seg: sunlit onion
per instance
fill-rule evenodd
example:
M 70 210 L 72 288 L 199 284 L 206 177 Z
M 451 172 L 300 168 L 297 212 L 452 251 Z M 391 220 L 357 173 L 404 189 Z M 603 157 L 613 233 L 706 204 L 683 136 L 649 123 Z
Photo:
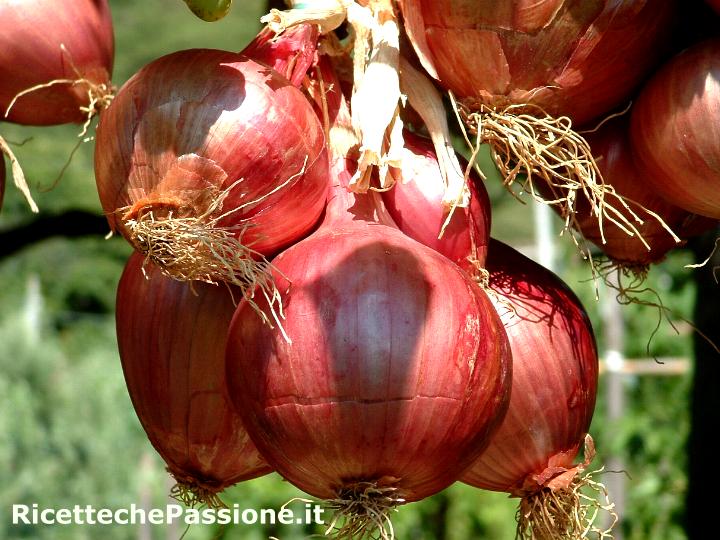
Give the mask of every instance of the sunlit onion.
M 604 221 L 602 232 L 597 219 L 590 215 L 590 209 L 585 198 L 580 196 L 577 203 L 576 223 L 585 238 L 593 242 L 615 263 L 627 267 L 645 267 L 650 264 L 661 261 L 670 250 L 680 246 L 691 236 L 713 226 L 714 222 L 686 211 L 661 198 L 652 187 L 653 181 L 649 173 L 638 167 L 631 148 L 629 136 L 629 117 L 610 120 L 597 131 L 587 135 L 595 158 L 607 184 L 628 200 L 630 207 L 640 215 L 644 214 L 640 207 L 656 213 L 673 232 L 673 235 L 656 219 L 649 218 L 637 226 L 644 242 L 637 236 L 631 237 L 613 222 Z M 676 236 L 683 241 L 676 241 Z
M 110 78 L 112 72 L 114 48 L 112 23 L 107 0 L 14 0 L 0 2 L 0 17 L 3 27 L 0 37 L 0 118 L 13 122 L 30 125 L 46 125 L 84 122 L 107 104 L 111 93 Z
M 597 219 L 615 219 L 632 234 L 638 234 L 634 217 L 625 207 L 625 203 L 603 184 L 588 144 L 572 126 L 589 122 L 629 99 L 631 93 L 661 58 L 673 18 L 674 0 L 614 2 L 602 0 L 581 2 L 566 0 L 523 0 L 515 2 L 456 0 L 401 0 L 405 28 L 424 67 L 446 89 L 454 94 L 460 115 L 474 144 L 487 143 L 506 185 L 517 193 L 529 193 L 555 206 L 568 224 L 573 220 L 575 198 L 582 194 L 587 195 Z M 561 199 L 546 199 L 538 195 L 546 189 L 565 189 L 566 194 Z
M 143 273 L 143 256 L 133 253 L 126 267 L 118 288 L 116 312 L 118 345 L 127 387 L 137 415 L 151 442 L 166 463 L 168 470 L 178 483 L 173 492 L 186 502 L 218 504 L 217 494 L 227 486 L 268 473 L 271 469 L 259 454 L 248 436 L 241 419 L 233 410 L 225 392 L 224 346 L 226 333 L 235 308 L 229 289 L 198 283 L 191 289 L 188 285 L 166 277 L 153 264 L 147 264 Z
M 648 184 L 652 190 L 670 202 L 688 211 L 720 220 L 720 39 L 716 38 L 693 46 L 678 55 L 663 67 L 642 90 L 633 108 L 631 132 L 631 141 L 640 163 L 647 171 Z
M 346 190 L 350 175 L 337 175 L 345 185 L 335 185 L 321 229 L 272 260 L 278 283 L 283 283 L 284 327 L 290 342 L 278 330 L 259 324 L 245 303 L 241 303 L 230 326 L 227 348 L 227 381 L 230 395 L 257 447 L 283 477 L 309 494 L 327 500 L 348 521 L 342 532 L 359 538 L 370 529 L 388 527 L 388 511 L 399 504 L 422 499 L 448 486 L 478 457 L 505 408 L 511 368 L 508 345 L 501 324 L 485 293 L 450 260 L 405 236 L 398 229 L 376 222 L 378 196 L 349 194 Z
M 491 0 L 401 0 L 407 31 L 424 66 L 440 83 L 475 110 L 483 106 L 499 108 L 509 105 L 535 104 L 553 116 L 569 116 L 575 124 L 583 124 L 603 114 L 624 101 L 658 60 L 663 50 L 661 40 L 666 38 L 674 8 L 672 0 L 615 2 L 602 0 L 580 2 L 568 0 L 524 0 L 512 2 L 498 2 Z
M 95 166 L 99 196 L 112 229 L 122 234 L 137 249 L 176 279 L 216 282 L 224 280 L 244 287 L 259 282 L 269 289 L 264 272 L 266 265 L 252 262 L 263 255 L 269 256 L 305 235 L 318 220 L 324 205 L 328 182 L 328 168 L 323 131 L 310 104 L 301 91 L 265 65 L 237 53 L 205 49 L 180 51 L 154 61 L 135 74 L 121 89 L 109 109 L 104 114 L 98 127 Z
M 596 398 L 598 371 L 597 350 L 590 322 L 580 302 L 561 280 L 544 268 L 502 243 L 491 240 L 487 263 L 493 302 L 501 317 L 509 338 L 513 357 L 513 380 L 508 412 L 486 451 L 462 477 L 462 481 L 483 489 L 506 492 L 522 498 L 518 531 L 521 538 L 579 538 L 583 523 L 578 523 L 573 511 L 581 511 L 574 489 L 581 485 L 580 474 L 588 463 L 577 465 L 575 461 L 590 425 Z

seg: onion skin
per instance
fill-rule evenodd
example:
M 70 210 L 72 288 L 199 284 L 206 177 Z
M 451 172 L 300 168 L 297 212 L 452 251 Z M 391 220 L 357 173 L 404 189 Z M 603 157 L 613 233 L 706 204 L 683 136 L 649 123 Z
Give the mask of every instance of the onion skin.
M 632 237 L 607 219 L 603 223 L 603 230 L 606 243 L 603 243 L 597 217 L 590 214 L 590 206 L 585 198 L 579 197 L 576 216 L 578 227 L 586 239 L 592 241 L 612 260 L 622 265 L 636 265 L 643 266 L 661 261 L 670 250 L 682 246 L 684 242 L 678 244 L 656 218 L 647 215 L 638 205 L 657 214 L 681 239 L 685 240 L 714 226 L 715 221 L 691 213 L 662 199 L 650 186 L 652 176 L 638 167 L 631 148 L 629 134 L 629 117 L 623 117 L 610 120 L 595 132 L 586 135 L 606 184 L 611 185 L 617 193 L 636 204 L 630 203 L 632 209 L 644 219 L 644 223 L 636 225 L 638 230 L 651 249 L 647 248 L 636 236 Z
M 406 131 L 404 137 L 407 151 L 403 159 L 400 175 L 392 189 L 383 193 L 383 200 L 395 223 L 406 235 L 444 255 L 471 274 L 479 267 L 484 267 L 491 226 L 491 213 L 489 197 L 481 180 L 473 170 L 467 183 L 471 193 L 469 208 L 456 208 L 441 238 L 438 238 L 447 217 L 442 204 L 445 187 L 442 180 L 438 163 L 431 141 Z M 473 265 L 469 259 L 474 259 Z
M 295 87 L 300 87 L 308 71 L 315 62 L 319 33 L 318 25 L 301 24 L 286 30 L 279 36 L 267 26 L 263 28 L 248 46 L 242 50 L 241 54 L 268 65 L 291 82 Z
M 89 105 L 88 84 L 55 84 L 48 88 L 35 90 L 22 96 L 16 101 L 7 117 L 3 118 L 14 97 L 24 90 L 59 79 L 85 79 L 94 85 L 109 85 L 113 66 L 114 46 L 113 28 L 107 0 L 16 0 L 0 2 L 0 18 L 3 22 L 3 30 L 0 34 L 0 117 L 8 121 L 28 125 L 49 125 L 86 122 L 89 114 L 79 109 Z M 63 53 L 61 45 L 68 51 Z
M 647 177 L 650 187 L 662 197 L 685 210 L 720 220 L 720 39 L 716 38 L 696 45 L 684 51 L 662 67 L 642 90 L 633 108 L 631 124 L 631 142 L 641 165 L 648 173 Z
M 660 59 L 675 10 L 673 0 L 616 2 L 599 0 L 522 0 L 510 2 L 498 2 L 494 0 L 401 0 L 406 30 L 425 69 L 471 108 L 478 110 L 481 106 L 502 107 L 512 104 L 534 103 L 553 116 L 569 116 L 575 125 L 586 123 L 622 103 Z
M 323 132 L 310 104 L 298 89 L 266 66 L 240 54 L 215 50 L 198 49 L 177 52 L 154 61 L 131 78 L 121 89 L 99 123 L 95 159 L 95 169 L 99 196 L 112 229 L 120 232 L 132 242 L 122 222 L 149 206 L 161 214 L 164 207 L 175 216 L 199 216 L 208 210 L 212 200 L 238 180 L 243 179 L 228 195 L 223 204 L 222 213 L 262 199 L 220 220 L 218 227 L 238 227 L 236 234 L 243 242 L 264 255 L 270 255 L 300 238 L 313 227 L 322 212 L 327 192 L 328 163 Z
M 326 82 L 333 183 L 322 227 L 312 235 L 273 259 L 274 277 L 283 295 L 285 340 L 279 329 L 260 324 L 245 301 L 239 305 L 228 333 L 226 356 L 228 392 L 260 452 L 283 477 L 307 493 L 324 499 L 349 498 L 345 491 L 360 483 L 395 489 L 395 503 L 422 499 L 453 483 L 481 452 L 506 408 L 511 368 L 510 349 L 499 319 L 485 293 L 450 260 L 404 235 L 387 221 L 377 192 L 359 196 L 346 191 L 357 163 L 340 151 L 345 147 L 349 112 L 329 62 L 321 62 L 316 77 Z M 313 85 L 310 93 L 318 99 L 320 92 Z
M 225 336 L 235 307 L 227 288 L 198 283 L 194 285 L 194 291 L 185 284 L 163 276 L 155 266 L 146 264 L 147 280 L 142 271 L 143 257 L 136 253 L 131 256 L 119 284 L 117 299 L 117 336 L 124 375 L 135 410 L 152 444 L 168 465 L 168 469 L 178 481 L 191 479 L 207 488 L 218 491 L 235 483 L 269 473 L 271 469 L 252 443 L 239 416 L 234 412 L 225 392 L 224 350 Z
M 563 471 L 545 470 L 553 466 L 570 470 L 590 424 L 596 399 L 598 372 L 597 348 L 589 320 L 579 301 L 563 282 L 553 274 L 511 248 L 495 240 L 491 240 L 487 265 L 490 275 L 490 286 L 500 299 L 492 299 L 500 314 L 509 338 L 513 356 L 513 380 L 508 412 L 486 451 L 462 477 L 462 481 L 480 488 L 520 495 L 541 487 L 543 481 Z M 507 302 L 517 311 L 514 316 L 502 302 Z
M 231 397 L 263 455 L 283 477 L 313 496 L 334 499 L 348 482 L 394 480 L 406 502 L 422 499 L 450 485 L 481 453 L 505 406 L 511 365 L 505 336 L 485 294 L 444 257 L 404 237 L 401 232 L 386 226 L 359 222 L 330 230 L 322 230 L 278 256 L 273 264 L 293 281 L 285 300 L 285 329 L 293 342 L 290 346 L 277 333 L 257 322 L 244 303 L 240 306 L 232 322 L 227 345 L 227 379 Z

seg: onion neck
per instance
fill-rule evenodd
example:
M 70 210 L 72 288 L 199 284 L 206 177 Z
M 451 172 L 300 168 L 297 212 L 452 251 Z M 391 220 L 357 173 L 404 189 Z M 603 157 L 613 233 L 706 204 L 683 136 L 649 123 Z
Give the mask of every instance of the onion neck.
M 319 33 L 317 25 L 301 24 L 288 29 L 279 36 L 267 26 L 260 31 L 250 44 L 241 51 L 243 55 L 268 65 L 286 78 L 296 87 L 300 87 L 305 77 L 315 61 Z
M 322 227 L 336 228 L 341 225 L 361 221 L 389 226 L 397 229 L 397 227 L 387 211 L 378 192 L 370 191 L 364 194 L 360 194 L 349 191 L 349 185 L 353 170 L 357 168 L 357 162 L 349 158 L 340 157 L 333 157 L 331 169 L 332 184 L 330 188 L 324 221 Z
M 352 193 L 349 188 L 358 167 L 358 153 L 359 141 L 352 126 L 351 114 L 347 99 L 342 92 L 342 86 L 330 58 L 326 56 L 321 56 L 306 90 L 315 104 L 315 108 L 324 125 L 330 158 L 331 184 L 323 227 L 334 227 L 352 222 L 363 221 L 397 227 L 385 208 L 378 193 L 371 191 L 365 194 Z

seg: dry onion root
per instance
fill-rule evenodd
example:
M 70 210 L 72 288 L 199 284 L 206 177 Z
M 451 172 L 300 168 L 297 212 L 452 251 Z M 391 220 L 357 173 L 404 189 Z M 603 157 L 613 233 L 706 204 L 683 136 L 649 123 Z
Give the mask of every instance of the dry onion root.
M 584 473 L 595 455 L 594 445 L 591 436 L 587 435 L 585 441 L 585 461 L 571 469 L 560 472 L 543 482 L 539 489 L 533 489 L 528 492 L 520 491 L 512 495 L 522 498 L 517 514 L 517 524 L 516 539 L 527 540 L 577 540 L 585 538 L 592 533 L 599 539 L 612 538 L 611 531 L 618 519 L 605 487 L 602 483 L 593 480 L 592 475 L 603 470 Z M 603 529 L 596 524 L 601 512 L 611 516 L 610 525 Z M 535 482 L 536 477 L 529 482 Z
M 554 118 L 535 105 L 511 105 L 498 110 L 483 106 L 475 113 L 452 98 L 453 104 L 462 123 L 477 140 L 473 145 L 465 132 L 466 143 L 474 150 L 484 142 L 490 146 L 492 158 L 504 179 L 504 185 L 516 195 L 527 192 L 536 200 L 556 207 L 565 222 L 565 230 L 570 231 L 584 256 L 591 259 L 589 251 L 573 231 L 576 203 L 581 196 L 589 202 L 591 215 L 597 216 L 601 240 L 605 244 L 603 221 L 607 220 L 630 236 L 637 237 L 649 251 L 649 246 L 638 229 L 643 220 L 625 198 L 616 193 L 612 186 L 605 184 L 587 141 L 573 129 L 571 120 L 567 117 Z M 661 217 L 638 204 L 640 211 L 657 220 L 673 237 L 677 238 Z M 521 184 L 519 194 L 512 190 L 517 183 Z M 525 175 L 521 181 L 519 175 Z
M 115 92 L 115 88 L 112 84 L 103 82 L 98 83 L 85 78 L 78 74 L 78 78 L 74 79 L 56 79 L 45 83 L 39 84 L 23 90 L 14 96 L 4 113 L 7 118 L 16 103 L 25 96 L 34 92 L 52 87 L 56 85 L 66 85 L 70 87 L 78 87 L 82 89 L 81 92 L 87 97 L 86 104 L 79 106 L 79 110 L 83 115 L 85 119 L 78 137 L 83 138 L 87 135 L 92 120 L 111 104 Z M 65 48 L 61 44 L 61 49 L 66 52 Z M 86 138 L 84 142 L 91 140 L 91 138 Z
M 327 501 L 327 508 L 333 512 L 333 516 L 326 530 L 325 535 L 332 534 L 333 538 L 340 540 L 349 540 L 368 537 L 383 540 L 391 540 L 395 539 L 393 526 L 389 516 L 391 512 L 397 511 L 397 507 L 405 503 L 400 490 L 391 483 L 382 480 L 377 482 L 358 482 L 344 487 L 339 493 L 337 498 Z
M 132 244 L 149 261 L 155 264 L 163 274 L 175 280 L 189 282 L 198 281 L 214 284 L 224 283 L 238 286 L 243 293 L 243 299 L 249 303 L 264 322 L 272 328 L 276 323 L 281 330 L 283 317 L 281 296 L 272 276 L 272 265 L 263 255 L 242 242 L 243 233 L 251 224 L 224 227 L 219 224 L 224 218 L 272 195 L 306 171 L 304 166 L 299 172 L 262 197 L 239 206 L 227 212 L 222 212 L 223 202 L 231 192 L 242 180 L 232 184 L 213 199 L 204 212 L 198 212 L 196 207 L 175 207 L 173 202 L 165 205 L 159 200 L 146 206 L 141 200 L 132 207 L 121 209 L 121 221 Z M 257 292 L 261 293 L 267 303 L 269 315 L 259 308 L 253 297 Z
M 177 482 L 170 490 L 170 497 L 190 508 L 195 508 L 201 506 L 214 509 L 226 508 L 225 503 L 220 499 L 219 494 L 226 486 L 207 483 L 191 477 L 182 475 L 171 471 L 168 467 L 168 471 Z

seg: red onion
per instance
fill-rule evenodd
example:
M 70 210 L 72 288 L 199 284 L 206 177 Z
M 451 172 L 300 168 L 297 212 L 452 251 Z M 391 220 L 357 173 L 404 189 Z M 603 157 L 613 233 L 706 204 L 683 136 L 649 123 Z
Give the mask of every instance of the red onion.
M 407 33 L 425 69 L 456 96 L 458 111 L 475 144 L 488 143 L 506 186 L 531 195 L 556 207 L 568 224 L 573 221 L 574 202 L 578 196 L 586 195 L 597 219 L 615 219 L 632 234 L 637 234 L 634 216 L 626 210 L 625 205 L 603 182 L 587 142 L 571 125 L 586 123 L 622 103 L 659 59 L 674 10 L 674 0 L 614 2 L 606 0 L 581 2 L 565 0 L 524 0 L 513 2 L 454 0 L 401 0 Z M 538 194 L 548 190 L 566 190 L 561 199 L 545 199 Z
M 113 63 L 113 29 L 107 0 L 15 0 L 0 2 L 0 18 L 3 22 L 3 30 L 0 34 L 0 117 L 12 122 L 30 125 L 47 125 L 85 122 L 108 103 L 111 93 L 110 77 Z
M 717 13 L 720 13 L 720 0 L 706 0 L 707 4 L 711 6 Z
M 511 369 L 509 350 L 499 319 L 485 293 L 448 259 L 402 234 L 398 229 L 374 221 L 372 215 L 379 210 L 369 195 L 350 195 L 343 185 L 335 186 L 323 226 L 311 236 L 285 251 L 272 261 L 277 280 L 289 284 L 282 294 L 288 342 L 279 331 L 257 323 L 244 301 L 237 309 L 228 334 L 226 363 L 229 393 L 261 453 L 284 478 L 311 495 L 330 500 L 340 513 L 350 518 L 342 532 L 360 537 L 370 528 L 385 526 L 389 509 L 401 503 L 422 499 L 448 486 L 478 457 L 504 410 Z
M 383 199 L 390 214 L 400 230 L 415 240 L 445 255 L 472 275 L 480 268 L 484 268 L 490 231 L 490 202 L 482 181 L 473 170 L 467 183 L 471 191 L 470 204 L 465 208 L 459 207 L 454 210 L 449 222 L 445 225 L 448 216 L 442 203 L 445 189 L 436 155 L 431 141 L 406 131 L 404 135 L 406 151 L 402 161 L 402 168 L 393 189 L 383 193 Z
M 322 127 L 302 92 L 268 67 L 239 53 L 203 49 L 181 51 L 159 58 L 139 71 L 123 86 L 98 125 L 95 167 L 99 196 L 112 229 L 121 233 L 132 245 L 177 279 L 224 280 L 244 286 L 259 280 L 263 284 L 265 265 L 252 263 L 261 255 L 269 256 L 304 236 L 316 224 L 325 203 L 328 181 L 328 166 Z
M 649 186 L 651 175 L 639 168 L 634 160 L 629 138 L 629 117 L 612 119 L 595 132 L 587 136 L 600 170 L 606 183 L 627 200 L 634 211 L 642 216 L 642 207 L 657 214 L 674 233 L 670 233 L 657 219 L 647 218 L 643 224 L 638 224 L 637 228 L 644 242 L 637 236 L 631 237 L 616 224 L 605 220 L 602 232 L 597 219 L 590 215 L 590 209 L 586 199 L 581 196 L 578 200 L 576 223 L 584 237 L 594 243 L 617 264 L 624 266 L 637 266 L 642 267 L 661 261 L 668 251 L 685 243 L 676 241 L 674 234 L 685 241 L 691 236 L 713 226 L 714 222 L 686 211 L 662 199 Z
M 633 108 L 631 131 L 631 141 L 641 164 L 648 171 L 647 180 L 650 188 L 668 201 L 688 211 L 720 220 L 720 39 L 716 38 L 696 45 L 682 52 L 664 66 L 642 90 Z
M 152 444 L 163 458 L 178 484 L 174 492 L 187 502 L 219 503 L 215 495 L 229 485 L 268 473 L 271 469 L 251 442 L 240 418 L 232 408 L 225 391 L 224 350 L 225 337 L 235 307 L 227 288 L 197 283 L 193 288 L 166 277 L 152 264 L 143 265 L 143 257 L 136 253 L 131 256 L 119 284 L 116 311 L 118 344 L 127 387 L 138 417 Z
M 569 116 L 576 125 L 588 122 L 623 102 L 658 60 L 674 9 L 673 0 L 616 2 L 601 0 L 582 2 L 566 0 L 524 0 L 512 2 L 498 2 L 487 0 L 401 0 L 406 30 L 425 68 L 448 89 L 474 109 L 481 106 L 502 107 L 511 104 L 536 104 L 553 116 Z
M 490 286 L 496 296 L 490 296 L 502 319 L 509 338 L 513 357 L 513 374 L 511 396 L 508 412 L 484 453 L 462 477 L 462 481 L 483 489 L 506 492 L 522 498 L 519 532 L 525 538 L 567 538 L 563 534 L 575 524 L 561 512 L 574 510 L 573 488 L 579 484 L 579 475 L 587 464 L 573 465 L 590 424 L 596 397 L 598 370 L 597 350 L 590 322 L 578 299 L 557 276 L 500 242 L 491 240 L 486 268 L 490 271 Z M 557 528 L 544 529 L 546 514 L 527 513 L 535 506 L 546 511 L 544 497 L 553 494 L 559 512 L 549 514 Z

